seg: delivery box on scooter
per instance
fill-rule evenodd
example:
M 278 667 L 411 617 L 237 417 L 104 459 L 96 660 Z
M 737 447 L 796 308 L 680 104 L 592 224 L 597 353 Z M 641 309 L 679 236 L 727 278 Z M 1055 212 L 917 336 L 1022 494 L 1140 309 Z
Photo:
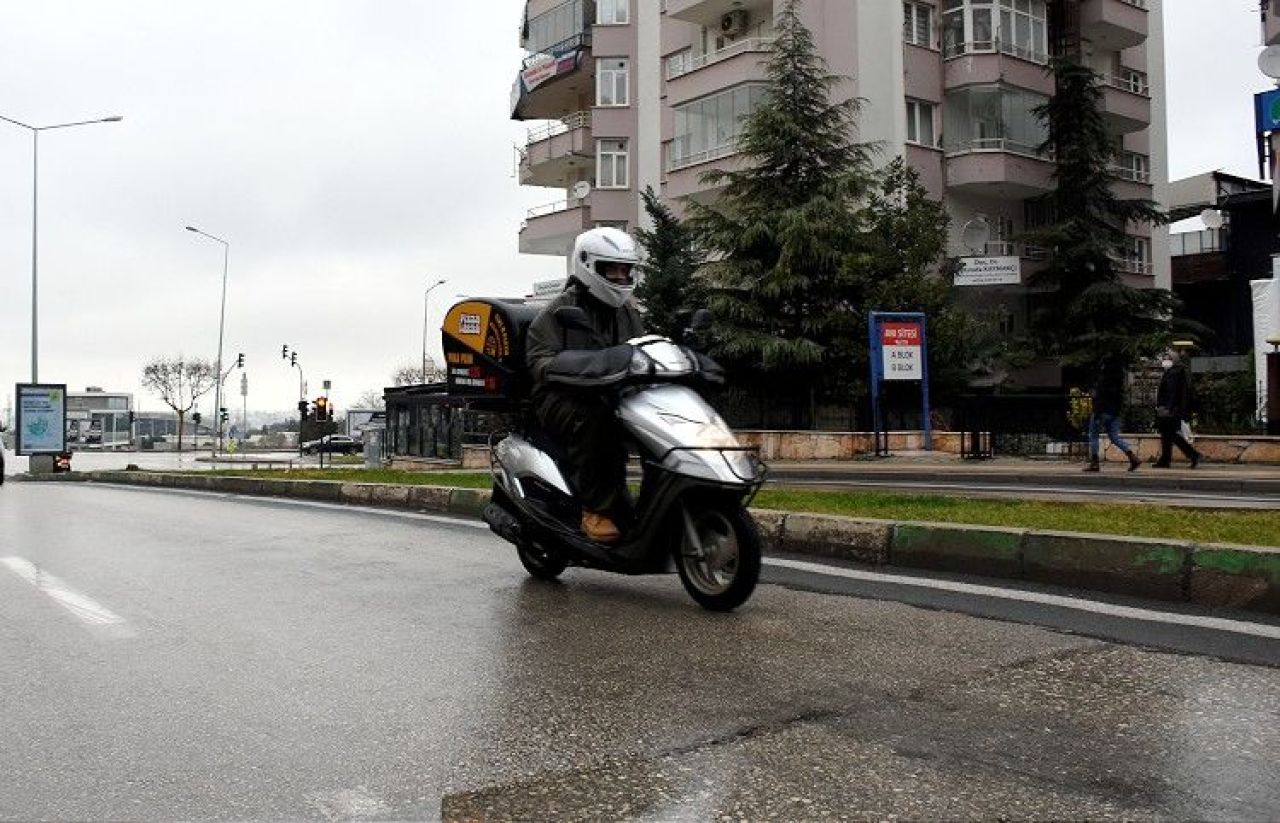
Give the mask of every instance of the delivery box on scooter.
M 496 407 L 512 406 L 529 394 L 530 380 L 525 360 L 525 338 L 528 327 L 541 309 L 517 299 L 474 298 L 456 304 L 447 312 L 442 328 L 442 345 L 445 357 L 447 390 L 450 395 Z

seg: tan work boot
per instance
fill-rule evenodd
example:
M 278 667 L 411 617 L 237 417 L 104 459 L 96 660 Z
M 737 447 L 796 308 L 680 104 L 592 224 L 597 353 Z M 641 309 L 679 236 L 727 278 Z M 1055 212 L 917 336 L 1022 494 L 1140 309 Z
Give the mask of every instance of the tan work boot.
M 605 514 L 595 512 L 583 511 L 581 523 L 581 529 L 588 538 L 598 543 L 607 544 L 617 543 L 621 536 L 620 531 L 614 522 Z

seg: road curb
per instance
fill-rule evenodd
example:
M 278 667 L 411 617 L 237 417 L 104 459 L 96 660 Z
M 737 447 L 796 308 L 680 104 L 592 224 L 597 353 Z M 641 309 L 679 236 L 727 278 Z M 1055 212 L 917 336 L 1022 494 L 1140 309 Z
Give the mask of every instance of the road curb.
M 767 553 L 783 553 L 839 559 L 864 565 L 926 569 L 1057 585 L 1179 602 L 1280 614 L 1280 549 L 1143 538 L 922 522 L 901 522 L 752 508 Z M 279 497 L 478 517 L 489 499 L 488 490 L 313 480 L 302 481 L 191 474 L 106 471 L 16 477 L 27 482 L 94 482 Z

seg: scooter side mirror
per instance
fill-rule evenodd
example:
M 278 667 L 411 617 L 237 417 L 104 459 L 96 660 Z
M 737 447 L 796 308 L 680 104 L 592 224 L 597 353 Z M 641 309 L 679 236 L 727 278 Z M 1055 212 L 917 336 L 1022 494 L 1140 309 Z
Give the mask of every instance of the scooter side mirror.
M 561 326 L 590 332 L 594 331 L 587 314 L 580 306 L 560 306 L 555 311 L 555 319 Z

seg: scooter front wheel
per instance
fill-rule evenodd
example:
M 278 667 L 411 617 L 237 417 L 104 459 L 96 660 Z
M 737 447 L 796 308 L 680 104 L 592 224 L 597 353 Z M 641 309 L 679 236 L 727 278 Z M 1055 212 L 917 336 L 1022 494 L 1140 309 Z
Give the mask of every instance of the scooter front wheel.
M 532 544 L 526 540 L 522 540 L 515 545 L 519 560 L 529 574 L 538 579 L 550 581 L 555 580 L 562 574 L 568 564 L 552 555 L 545 550 Z
M 755 523 L 745 508 L 736 504 L 720 503 L 707 506 L 685 504 L 680 514 L 680 536 L 676 565 L 682 583 L 692 598 L 706 609 L 714 611 L 731 611 L 746 601 L 752 593 L 758 581 L 761 567 L 762 543 Z

